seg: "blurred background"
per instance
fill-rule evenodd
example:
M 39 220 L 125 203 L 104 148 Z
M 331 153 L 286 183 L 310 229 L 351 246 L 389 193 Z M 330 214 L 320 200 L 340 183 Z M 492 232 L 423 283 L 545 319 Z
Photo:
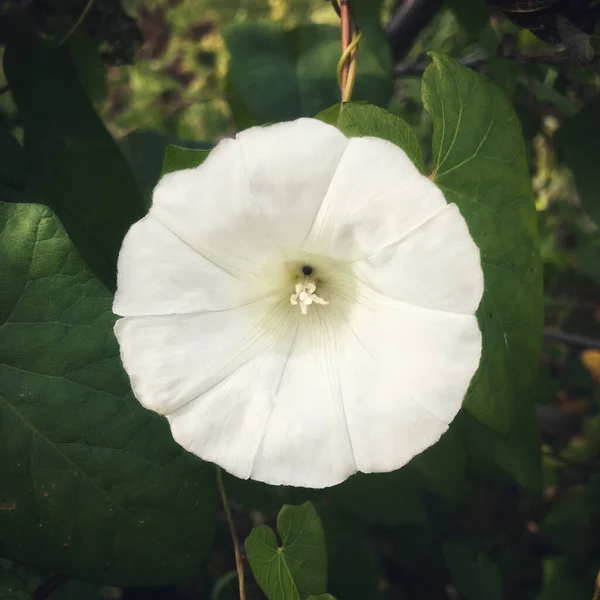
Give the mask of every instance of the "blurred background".
M 483 439 L 483 457 L 454 453 L 454 446 L 439 448 L 417 467 L 426 483 L 428 468 L 445 470 L 446 478 L 430 498 L 427 489 L 415 493 L 410 469 L 367 489 L 349 483 L 339 505 L 331 499 L 337 492 L 313 495 L 325 525 L 329 554 L 330 590 L 340 600 L 359 598 L 500 600 L 592 600 L 600 559 L 600 242 L 597 224 L 600 220 L 600 72 L 597 30 L 599 2 L 564 0 L 499 1 L 468 0 L 384 2 L 357 0 L 366 36 L 359 50 L 359 75 L 353 99 L 374 102 L 407 120 L 417 133 L 429 161 L 432 129 L 421 99 L 421 79 L 428 49 L 447 53 L 495 81 L 511 99 L 522 125 L 539 222 L 545 278 L 545 341 L 535 394 L 540 435 L 541 487 L 509 463 L 507 447 Z M 82 83 L 106 126 L 117 140 L 147 198 L 160 173 L 164 148 L 171 143 L 193 148 L 209 148 L 221 138 L 247 126 L 316 113 L 339 101 L 334 69 L 339 57 L 339 20 L 329 0 L 99 0 L 3 0 L 0 15 L 19 13 L 34 21 L 41 31 L 54 31 L 58 22 L 69 31 Z M 43 581 L 45 597 L 60 600 L 105 598 L 154 599 L 231 599 L 237 594 L 231 545 L 223 518 L 211 559 L 187 585 L 154 589 L 122 589 L 41 576 L 21 567 L 14 572 L 33 590 Z M 236 524 L 243 540 L 255 523 L 272 522 L 282 503 L 314 499 L 310 494 L 239 483 L 228 477 Z M 19 117 L 9 90 L 0 79 L 0 124 L 20 137 Z M 17 148 L 1 148 L 5 170 L 19 186 L 19 168 L 7 166 Z M 250 581 L 249 598 L 262 597 Z

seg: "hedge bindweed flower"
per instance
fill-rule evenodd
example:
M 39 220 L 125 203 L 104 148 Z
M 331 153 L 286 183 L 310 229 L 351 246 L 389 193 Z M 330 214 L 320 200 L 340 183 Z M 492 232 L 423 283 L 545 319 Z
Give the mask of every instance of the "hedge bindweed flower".
M 348 139 L 338 129 L 311 118 L 251 129 L 219 143 L 200 167 L 168 174 L 157 184 L 149 214 L 130 228 L 120 254 L 114 312 L 123 317 L 115 325 L 123 362 L 137 399 L 147 408 L 167 417 L 175 440 L 189 451 L 239 477 L 272 483 L 319 488 L 337 484 L 356 472 L 387 472 L 398 468 L 439 439 L 457 413 L 480 360 L 481 336 L 475 314 L 484 289 L 478 250 L 459 211 L 430 180 L 422 176 L 403 151 L 388 141 L 369 137 Z

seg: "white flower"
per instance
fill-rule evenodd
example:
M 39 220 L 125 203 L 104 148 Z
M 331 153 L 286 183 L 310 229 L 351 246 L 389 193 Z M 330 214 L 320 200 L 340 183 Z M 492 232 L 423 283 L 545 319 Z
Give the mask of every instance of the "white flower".
M 478 250 L 459 211 L 430 180 L 420 174 L 401 148 L 377 138 L 347 138 L 334 127 L 309 118 L 292 122 L 253 128 L 219 143 L 200 167 L 167 174 L 156 187 L 149 215 L 133 225 L 125 238 L 119 259 L 115 313 L 124 317 L 114 327 L 135 395 L 145 407 L 168 417 L 174 438 L 182 447 L 238 476 L 271 483 L 319 488 L 337 484 L 356 472 L 387 472 L 398 468 L 439 439 L 459 409 L 481 355 L 481 335 L 474 315 L 484 291 Z

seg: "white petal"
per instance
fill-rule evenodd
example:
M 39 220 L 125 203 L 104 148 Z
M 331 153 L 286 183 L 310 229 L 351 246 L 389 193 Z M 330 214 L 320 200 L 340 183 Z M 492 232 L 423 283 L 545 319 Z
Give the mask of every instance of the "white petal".
M 155 190 L 151 212 L 180 238 L 211 261 L 235 275 L 243 275 L 255 272 L 260 264 L 269 256 L 281 258 L 283 249 L 304 239 L 316 215 L 348 140 L 333 127 L 311 118 L 252 129 L 238 135 L 236 140 L 227 139 L 220 142 L 200 167 L 171 173 L 162 178 Z
M 419 226 L 447 204 L 441 192 L 434 184 L 421 174 L 403 151 L 392 143 L 376 138 L 351 138 L 343 155 L 305 246 L 307 251 L 330 256 L 342 260 L 352 261 L 370 257 L 398 241 L 409 232 Z
M 359 292 L 359 301 L 353 310 L 344 314 L 346 336 L 340 352 L 340 381 L 357 468 L 364 472 L 383 472 L 397 469 L 438 440 L 460 408 L 472 377 L 478 366 L 481 353 L 481 336 L 476 317 L 417 308 L 391 301 L 363 287 Z
M 119 342 L 123 364 L 130 377 L 135 396 L 145 407 L 162 414 L 168 414 L 194 400 L 247 363 L 267 346 L 270 339 L 268 332 L 284 328 L 283 311 L 292 308 L 271 299 L 266 299 L 236 309 L 196 314 L 138 317 L 127 317 L 118 321 L 115 326 L 115 333 Z
M 480 264 L 480 252 L 470 235 L 465 221 L 455 204 L 449 204 L 418 228 L 405 235 L 400 241 L 384 248 L 374 256 L 356 263 L 355 267 L 358 277 L 386 296 L 417 306 L 465 314 L 473 314 L 479 305 L 483 292 L 483 274 Z
M 317 488 L 331 486 L 342 482 L 356 470 L 342 398 L 342 386 L 337 359 L 339 348 L 335 329 L 327 317 L 327 310 L 311 310 L 301 320 L 284 372 L 279 383 L 273 409 L 267 422 L 262 441 L 252 467 L 251 478 L 268 483 Z
M 271 225 L 271 232 L 279 245 L 285 247 L 300 245 L 307 236 L 319 210 L 349 140 L 336 128 L 315 119 L 304 119 L 276 124 L 266 127 L 255 127 L 239 133 L 236 137 L 254 196 L 260 204 L 267 220 Z
M 158 315 L 230 309 L 250 301 L 243 282 L 204 258 L 182 241 L 150 214 L 131 227 L 124 240 L 119 256 L 117 286 L 113 310 L 117 315 L 126 316 Z

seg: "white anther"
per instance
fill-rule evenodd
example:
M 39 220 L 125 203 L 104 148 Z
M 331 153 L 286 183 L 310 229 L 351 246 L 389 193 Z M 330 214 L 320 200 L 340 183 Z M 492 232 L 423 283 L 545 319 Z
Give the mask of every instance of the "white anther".
M 290 303 L 295 306 L 299 305 L 302 314 L 306 315 L 308 311 L 308 306 L 312 304 L 326 305 L 330 303 L 315 294 L 316 289 L 316 285 L 313 281 L 306 279 L 295 284 L 295 293 L 290 296 Z

